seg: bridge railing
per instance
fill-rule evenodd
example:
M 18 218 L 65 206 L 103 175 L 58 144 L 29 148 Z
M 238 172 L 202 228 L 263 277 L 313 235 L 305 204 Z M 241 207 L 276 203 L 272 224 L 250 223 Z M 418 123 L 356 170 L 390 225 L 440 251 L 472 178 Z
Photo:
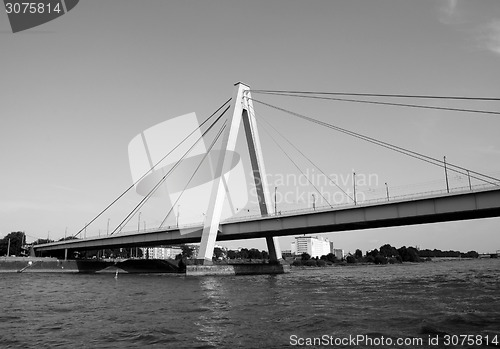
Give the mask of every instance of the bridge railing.
M 358 201 L 356 204 L 352 203 L 346 203 L 331 205 L 326 205 L 318 206 L 314 209 L 310 208 L 306 208 L 290 210 L 284 210 L 278 213 L 273 213 L 268 216 L 270 217 L 296 215 L 302 213 L 321 212 L 356 207 L 371 206 L 379 204 L 388 204 L 396 202 L 408 201 L 439 197 L 450 195 L 456 195 L 471 192 L 488 191 L 486 190 L 500 189 L 500 185 L 480 184 L 479 185 L 450 188 L 449 193 L 446 189 L 440 190 L 436 190 L 409 194 L 390 196 L 388 200 L 387 197 Z M 262 215 L 244 215 L 246 216 L 234 217 L 225 220 L 220 223 L 234 223 L 239 221 L 261 219 Z
M 388 200 L 387 197 L 358 201 L 356 204 L 352 203 L 346 203 L 331 205 L 326 205 L 318 206 L 314 209 L 310 208 L 306 208 L 280 211 L 278 214 L 273 213 L 268 216 L 270 218 L 278 216 L 289 216 L 303 213 L 322 212 L 357 207 L 362 207 L 406 201 L 418 200 L 466 193 L 484 191 L 500 188 L 500 186 L 488 184 L 481 184 L 470 187 L 468 186 L 450 188 L 449 193 L 446 189 L 440 190 L 436 190 L 402 195 L 390 196 Z M 122 236 L 133 235 L 139 233 L 155 233 L 159 231 L 172 230 L 181 230 L 202 227 L 205 222 L 200 222 L 171 226 L 167 226 L 160 228 L 153 228 L 141 230 L 122 231 L 112 236 Z M 255 215 L 244 215 L 227 219 L 221 222 L 221 224 L 228 223 L 234 223 L 242 221 L 262 219 L 261 214 Z M 99 237 L 95 236 L 93 237 L 87 237 L 87 239 L 95 239 Z M 102 236 L 99 238 L 104 239 L 111 236 Z

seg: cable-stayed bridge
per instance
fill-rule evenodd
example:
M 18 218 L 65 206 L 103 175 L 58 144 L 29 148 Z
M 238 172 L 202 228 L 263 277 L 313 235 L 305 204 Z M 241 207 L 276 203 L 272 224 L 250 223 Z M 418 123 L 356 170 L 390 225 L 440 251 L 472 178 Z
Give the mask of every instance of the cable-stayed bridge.
M 256 238 L 266 238 L 271 259 L 278 259 L 282 256 L 276 238 L 280 236 L 364 229 L 496 217 L 500 216 L 500 179 L 436 159 L 395 145 L 287 110 L 253 98 L 250 92 L 293 96 L 303 98 L 351 101 L 359 103 L 378 103 L 415 108 L 433 108 L 454 111 L 496 114 L 500 112 L 459 108 L 429 107 L 425 105 L 349 100 L 335 94 L 313 93 L 290 91 L 251 91 L 247 85 L 237 83 L 232 97 L 199 126 L 209 125 L 194 144 L 171 167 L 156 172 L 156 182 L 152 184 L 141 201 L 108 236 L 70 240 L 35 246 L 35 251 L 71 251 L 126 247 L 140 247 L 187 243 L 200 243 L 199 264 L 210 264 L 215 241 L 223 241 Z M 399 197 L 390 197 L 387 190 L 387 197 L 375 200 L 357 201 L 356 186 L 352 195 L 329 177 L 295 145 L 265 120 L 259 120 L 259 124 L 268 133 L 273 130 L 324 175 L 351 201 L 347 204 L 337 205 L 329 202 L 311 180 L 318 196 L 323 198 L 327 205 L 303 210 L 277 211 L 276 204 L 272 210 L 272 202 L 264 164 L 264 158 L 257 126 L 257 117 L 253 106 L 253 102 L 353 137 L 444 169 L 447 189 L 441 192 L 420 193 Z M 198 142 L 213 129 L 218 130 L 206 152 L 193 170 L 176 201 L 172 205 L 159 227 L 143 231 L 123 232 L 123 228 L 182 163 Z M 243 123 L 260 214 L 252 217 L 237 217 L 223 220 L 222 215 L 223 205 L 230 195 L 228 191 L 227 176 L 234 166 L 233 158 L 239 127 Z M 180 198 L 199 171 L 208 171 L 202 165 L 210 163 L 212 177 L 210 196 L 204 222 L 188 226 L 165 224 Z M 448 171 L 468 177 L 469 186 L 451 190 L 448 184 Z M 271 135 L 272 140 L 299 172 L 304 173 L 298 164 Z M 127 191 L 138 185 L 140 181 L 155 171 L 155 167 L 178 146 L 155 164 L 151 163 L 151 169 L 135 182 Z M 214 147 L 220 141 L 219 155 L 213 162 L 209 155 Z M 122 194 L 93 219 L 100 216 L 120 198 Z M 472 186 L 471 178 L 485 184 Z M 466 97 L 448 97 L 454 99 L 471 99 Z M 431 96 L 415 96 L 419 98 L 434 98 Z M 392 95 L 396 98 L 409 96 Z M 180 143 L 184 142 L 192 133 Z

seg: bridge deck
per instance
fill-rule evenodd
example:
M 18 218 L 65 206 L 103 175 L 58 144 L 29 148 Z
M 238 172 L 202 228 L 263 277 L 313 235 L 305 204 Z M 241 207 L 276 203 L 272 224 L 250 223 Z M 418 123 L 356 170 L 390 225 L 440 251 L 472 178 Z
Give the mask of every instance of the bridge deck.
M 222 241 L 266 237 L 271 236 L 280 236 L 365 229 L 441 222 L 496 217 L 500 216 L 500 188 L 495 187 L 478 191 L 473 191 L 385 202 L 381 202 L 321 210 L 289 213 L 264 217 L 243 218 L 245 220 L 228 221 L 221 223 L 217 240 Z M 67 249 L 78 250 L 89 250 L 93 249 L 163 245 L 201 242 L 202 225 L 197 226 L 174 228 L 136 233 L 122 234 L 104 237 L 72 240 L 34 246 L 36 251 L 46 251 Z

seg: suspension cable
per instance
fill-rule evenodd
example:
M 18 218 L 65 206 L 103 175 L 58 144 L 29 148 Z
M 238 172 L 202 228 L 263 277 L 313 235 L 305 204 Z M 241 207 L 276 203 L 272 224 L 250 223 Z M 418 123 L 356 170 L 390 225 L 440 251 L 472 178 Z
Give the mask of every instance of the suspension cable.
M 369 142 L 403 154 L 426 162 L 444 168 L 444 164 L 440 160 L 403 148 L 354 132 L 332 125 L 328 123 L 293 112 L 255 99 L 251 100 L 269 107 L 289 114 L 294 116 L 335 130 Z M 447 162 L 447 168 L 452 171 L 468 176 L 467 170 L 468 171 L 484 178 L 479 178 L 475 176 L 471 176 L 469 177 L 497 186 L 500 184 L 483 179 L 488 178 L 496 182 L 500 182 L 500 179 L 496 178 L 470 170 L 464 168 Z M 465 173 L 459 170 L 467 171 Z
M 333 207 L 330 203 L 325 197 L 322 193 L 311 181 L 305 174 L 292 158 L 289 155 L 274 138 L 263 123 L 261 126 L 263 126 L 263 129 L 268 135 L 271 139 L 276 145 L 285 155 L 299 171 L 307 180 L 314 188 L 330 207 L 333 208 Z
M 255 93 L 264 93 L 268 94 L 273 93 L 303 94 L 323 95 L 338 96 L 351 96 L 374 97 L 406 98 L 434 99 L 447 99 L 456 100 L 479 101 L 500 101 L 500 98 L 496 97 L 473 97 L 457 96 L 415 95 L 392 94 L 370 93 L 363 93 L 341 92 L 325 92 L 303 91 L 265 90 L 250 90 L 250 92 Z
M 219 131 L 209 147 L 201 160 L 191 176 L 183 189 L 170 209 L 165 217 L 162 221 L 158 229 L 160 229 L 166 221 L 168 217 L 171 213 L 184 193 L 195 176 L 204 161 L 205 160 L 217 141 L 222 134 L 227 125 L 227 120 L 226 120 Z
M 224 111 L 203 133 L 196 141 L 183 155 L 172 167 L 160 180 L 148 193 L 134 208 L 122 221 L 113 231 L 110 235 L 112 235 L 117 231 L 122 229 L 130 220 L 135 214 L 146 202 L 156 191 L 164 182 L 167 178 L 178 166 L 184 159 L 194 148 L 213 127 L 222 117 L 230 107 L 227 107 Z
M 272 90 L 251 90 L 252 93 L 275 93 L 298 94 L 304 94 L 327 95 L 354 96 L 375 97 L 405 98 L 428 99 L 437 99 L 460 100 L 467 100 L 490 101 L 500 101 L 500 98 L 496 97 L 478 97 L 456 96 L 447 96 L 425 95 L 415 95 L 393 94 L 384 94 L 362 93 L 335 92 L 325 92 L 303 91 Z
M 336 183 L 320 168 L 308 157 L 296 146 L 287 138 L 273 126 L 270 122 L 259 116 L 258 118 L 269 126 L 282 138 L 288 143 L 298 152 L 310 163 L 316 168 L 333 184 L 339 189 L 349 198 L 354 202 L 355 200 L 345 191 Z M 252 112 L 255 117 L 257 115 L 253 110 Z
M 369 104 L 384 105 L 406 107 L 438 110 L 453 111 L 474 113 L 491 114 L 496 115 L 500 115 L 500 112 L 494 111 L 458 108 L 444 107 L 414 104 L 396 103 L 376 101 L 372 101 L 352 99 L 330 97 L 318 96 L 307 95 L 301 94 L 281 93 L 271 92 L 257 92 L 256 93 L 271 95 L 294 97 L 306 98 L 313 99 L 328 100 L 348 102 Z M 457 96 L 455 99 L 459 99 Z M 421 98 L 426 98 L 422 96 Z
M 137 180 L 116 198 L 109 204 L 97 215 L 79 231 L 73 236 L 76 237 L 83 231 L 103 214 L 114 204 L 133 188 L 144 178 L 155 169 L 155 168 L 192 135 L 213 117 L 226 105 L 231 101 L 231 98 L 225 102 L 213 113 L 206 119 L 195 129 L 188 135 L 177 145 L 163 157 L 157 162 L 145 173 Z M 226 109 L 224 113 L 228 110 Z

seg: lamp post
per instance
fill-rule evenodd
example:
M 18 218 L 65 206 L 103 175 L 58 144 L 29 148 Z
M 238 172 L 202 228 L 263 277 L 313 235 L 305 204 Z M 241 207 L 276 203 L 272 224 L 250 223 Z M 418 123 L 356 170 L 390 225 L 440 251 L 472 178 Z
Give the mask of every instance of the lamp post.
M 180 209 L 180 205 L 178 205 L 177 216 L 176 215 L 177 219 L 176 223 L 177 229 L 179 226 L 179 221 Z
M 446 181 L 447 193 L 449 193 L 449 187 L 448 180 L 447 171 L 446 156 L 444 156 L 444 163 L 445 177 Z
M 109 230 L 110 218 L 108 218 L 107 223 L 107 237 L 109 234 Z
M 389 194 L 388 185 L 386 181 L 385 183 L 386 189 L 387 201 L 389 201 Z
M 277 188 L 275 185 L 274 200 L 274 210 L 276 216 L 277 214 L 277 200 L 276 202 L 277 196 Z
M 354 205 L 358 204 L 357 203 L 356 198 L 356 174 L 353 170 L 353 182 L 354 198 Z
M 316 207 L 315 206 L 315 194 L 312 194 L 313 202 L 313 209 L 314 211 Z

